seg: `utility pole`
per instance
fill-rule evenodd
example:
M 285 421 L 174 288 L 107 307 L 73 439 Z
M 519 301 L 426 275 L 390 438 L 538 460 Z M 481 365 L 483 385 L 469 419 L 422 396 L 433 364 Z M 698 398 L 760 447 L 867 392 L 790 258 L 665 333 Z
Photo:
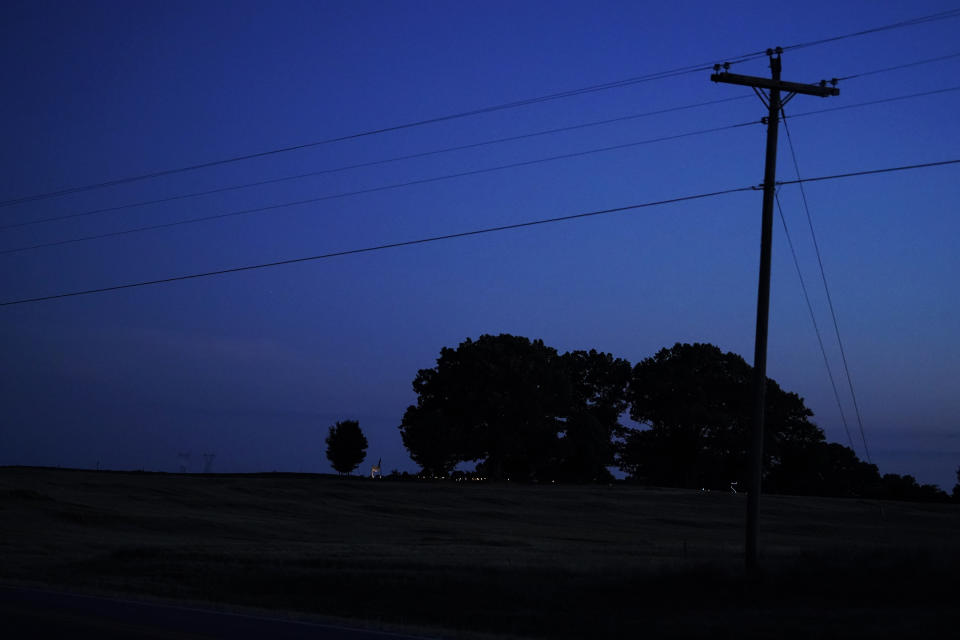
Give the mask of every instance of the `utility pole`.
M 763 187 L 761 242 L 753 377 L 753 418 L 749 462 L 750 468 L 749 475 L 746 526 L 745 559 L 747 575 L 756 575 L 758 567 L 758 522 L 762 475 L 766 382 L 766 367 L 773 218 L 776 184 L 776 163 L 779 115 L 784 104 L 798 94 L 826 97 L 839 95 L 835 79 L 829 83 L 822 81 L 817 85 L 781 81 L 781 47 L 766 52 L 770 60 L 771 79 L 728 73 L 729 63 L 715 66 L 711 81 L 750 86 L 768 107 L 765 169 Z M 787 96 L 781 100 L 781 92 L 786 92 Z

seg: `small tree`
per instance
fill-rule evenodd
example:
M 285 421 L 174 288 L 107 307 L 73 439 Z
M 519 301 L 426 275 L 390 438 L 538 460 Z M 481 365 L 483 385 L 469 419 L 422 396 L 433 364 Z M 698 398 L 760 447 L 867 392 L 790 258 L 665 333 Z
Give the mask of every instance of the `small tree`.
M 326 455 L 335 470 L 342 474 L 349 474 L 365 459 L 368 442 L 359 426 L 358 422 L 354 420 L 339 421 L 329 428 L 329 433 L 326 439 L 327 446 Z
M 957 472 L 957 483 L 954 487 L 952 492 L 952 496 L 955 501 L 960 502 L 960 467 L 958 467 Z

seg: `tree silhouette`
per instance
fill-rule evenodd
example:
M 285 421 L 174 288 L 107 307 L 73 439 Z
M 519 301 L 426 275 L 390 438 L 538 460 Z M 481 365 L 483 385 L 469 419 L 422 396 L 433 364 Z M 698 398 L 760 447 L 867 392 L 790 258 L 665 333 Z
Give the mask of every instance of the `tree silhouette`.
M 608 480 L 613 478 L 606 468 L 614 463 L 614 439 L 624 432 L 618 418 L 627 410 L 626 387 L 630 378 L 631 368 L 629 362 L 591 349 L 590 351 L 575 351 L 563 354 L 561 360 L 571 383 L 573 405 L 558 445 L 559 466 L 554 474 L 560 479 L 583 482 L 597 480 Z
M 678 344 L 638 363 L 633 370 L 628 391 L 631 418 L 647 426 L 646 430 L 630 430 L 620 448 L 619 467 L 632 477 L 653 484 L 684 487 L 725 487 L 733 480 L 744 486 L 747 453 L 752 412 L 752 368 L 737 354 L 723 352 L 713 344 Z M 775 381 L 767 379 L 764 463 L 767 474 L 782 459 L 824 442 L 823 432 L 808 420 L 813 415 L 798 395 L 783 391 Z
M 945 492 L 935 485 L 918 483 L 912 475 L 884 474 L 881 480 L 881 488 L 880 497 L 887 499 L 896 500 L 924 502 L 941 502 L 949 500 L 949 496 Z
M 434 368 L 420 370 L 412 385 L 418 396 L 417 404 L 406 409 L 400 428 L 402 438 L 413 459 L 429 474 L 447 474 L 459 461 L 474 461 L 491 479 L 546 480 L 556 479 L 591 480 L 607 476 L 606 465 L 612 463 L 611 435 L 619 426 L 616 419 L 625 407 L 624 389 L 629 373 L 629 363 L 595 351 L 567 353 L 562 356 L 541 341 L 505 334 L 496 336 L 484 335 L 474 341 L 468 338 L 455 349 L 443 348 Z
M 739 354 L 723 352 L 712 344 L 676 344 L 631 367 L 627 361 L 594 350 L 559 353 L 538 340 L 504 334 L 464 340 L 456 349 L 443 348 L 434 368 L 420 370 L 413 382 L 418 404 L 406 408 L 400 428 L 403 443 L 426 476 L 448 475 L 459 462 L 474 461 L 480 474 L 493 479 L 585 482 L 611 479 L 607 467 L 616 463 L 632 480 L 664 486 L 725 488 L 734 480 L 744 489 L 752 418 L 753 370 Z M 920 485 L 912 476 L 880 475 L 876 466 L 859 460 L 853 449 L 827 441 L 802 399 L 767 378 L 763 479 L 766 491 L 799 495 L 852 496 L 928 501 L 948 500 L 947 494 L 932 485 Z M 643 428 L 624 428 L 618 421 L 626 409 Z M 953 496 L 960 502 L 960 468 Z
M 327 446 L 326 455 L 335 470 L 342 474 L 349 474 L 365 459 L 368 443 L 357 421 L 353 420 L 339 421 L 329 428 L 329 432 L 326 440 Z
M 487 475 L 493 479 L 530 477 L 545 455 L 550 441 L 559 429 L 557 417 L 563 413 L 563 402 L 569 394 L 565 393 L 563 377 L 555 363 L 558 353 L 539 341 L 503 334 L 499 336 L 482 335 L 476 342 L 468 339 L 455 349 L 443 348 L 436 367 L 419 371 L 413 386 L 418 395 L 417 405 L 407 410 L 400 428 L 404 444 L 414 457 L 441 469 L 462 460 L 485 461 Z
M 408 406 L 402 420 L 402 440 L 413 460 L 422 468 L 424 475 L 431 476 L 447 476 L 462 458 L 463 447 L 460 438 L 460 434 L 446 420 L 443 411 L 422 406 Z
M 880 496 L 882 488 L 880 475 L 876 466 L 859 460 L 853 450 L 837 443 L 820 442 L 810 446 L 789 448 L 780 454 L 778 463 L 771 469 L 765 489 L 772 492 L 802 495 L 857 497 Z
M 954 487 L 952 493 L 952 497 L 954 501 L 960 502 L 960 467 L 958 467 L 956 475 L 957 479 L 957 483 Z

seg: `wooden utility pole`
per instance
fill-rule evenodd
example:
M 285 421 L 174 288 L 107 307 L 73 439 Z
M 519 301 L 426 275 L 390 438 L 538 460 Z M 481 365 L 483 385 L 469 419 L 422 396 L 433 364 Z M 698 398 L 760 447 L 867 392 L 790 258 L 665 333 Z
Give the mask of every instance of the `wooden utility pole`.
M 773 214 L 776 184 L 776 163 L 779 115 L 784 104 L 797 94 L 825 97 L 839 95 L 835 80 L 831 80 L 831 87 L 825 80 L 816 85 L 781 81 L 781 47 L 766 52 L 770 59 L 771 79 L 728 73 L 729 63 L 715 66 L 711 81 L 750 86 L 768 107 L 766 153 L 763 187 L 761 242 L 753 379 L 753 419 L 749 462 L 750 466 L 746 526 L 745 561 L 748 575 L 755 575 L 758 568 L 758 534 L 759 502 L 761 490 L 765 412 L 766 369 Z M 781 98 L 781 92 L 787 92 L 786 98 Z

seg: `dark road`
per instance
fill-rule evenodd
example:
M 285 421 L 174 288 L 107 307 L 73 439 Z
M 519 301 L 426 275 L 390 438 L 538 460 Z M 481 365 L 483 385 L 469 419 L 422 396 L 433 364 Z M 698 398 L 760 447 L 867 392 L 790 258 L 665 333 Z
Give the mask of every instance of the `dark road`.
M 240 639 L 269 638 L 277 640 L 315 639 L 326 640 L 424 640 L 424 636 L 415 636 L 276 618 L 272 618 L 178 606 L 90 596 L 43 590 L 0 586 L 0 615 L 4 638 L 97 638 L 102 640 L 138 638 L 161 639 L 184 638 L 223 638 Z

